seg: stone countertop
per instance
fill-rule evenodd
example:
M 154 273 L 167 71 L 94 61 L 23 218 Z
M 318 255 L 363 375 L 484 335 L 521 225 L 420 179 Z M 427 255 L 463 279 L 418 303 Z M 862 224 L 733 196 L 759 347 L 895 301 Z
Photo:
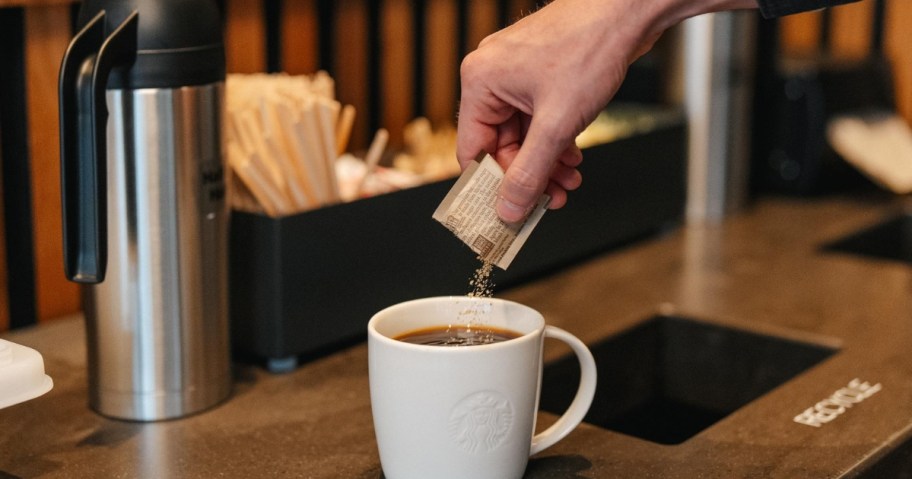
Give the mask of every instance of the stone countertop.
M 908 264 L 819 251 L 821 245 L 871 225 L 902 210 L 898 202 L 845 198 L 818 200 L 765 199 L 719 225 L 690 226 L 596 257 L 548 277 L 496 294 L 538 308 L 550 323 L 569 330 L 591 344 L 644 321 L 657 313 L 683 315 L 712 323 L 829 345 L 838 352 L 798 376 L 754 400 L 679 445 L 664 445 L 584 423 L 559 444 L 530 460 L 527 478 L 813 478 L 852 477 L 912 435 L 912 271 Z M 369 404 L 366 345 L 360 344 L 305 364 L 291 374 L 273 375 L 253 366 L 238 366 L 233 397 L 213 409 L 184 419 L 147 424 L 109 420 L 88 410 L 83 321 L 77 316 L 6 334 L 4 338 L 40 350 L 56 386 L 46 396 L 0 411 L 0 478 L 243 477 L 381 478 Z M 855 378 L 881 385 L 882 390 L 820 428 L 794 423 L 793 418 Z M 555 359 L 566 351 L 549 344 L 545 357 Z M 552 414 L 542 412 L 539 428 L 554 420 Z

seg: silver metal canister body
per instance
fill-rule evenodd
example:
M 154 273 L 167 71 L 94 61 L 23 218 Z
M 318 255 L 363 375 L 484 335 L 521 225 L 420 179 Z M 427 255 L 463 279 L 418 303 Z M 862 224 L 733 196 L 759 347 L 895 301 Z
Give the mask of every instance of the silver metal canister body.
M 228 318 L 228 211 L 225 196 L 225 169 L 221 152 L 224 84 L 220 82 L 206 85 L 164 89 L 108 90 L 107 157 L 108 260 L 106 280 L 85 288 L 85 310 L 88 335 L 90 406 L 102 415 L 124 419 L 148 421 L 180 417 L 209 408 L 225 399 L 232 390 Z

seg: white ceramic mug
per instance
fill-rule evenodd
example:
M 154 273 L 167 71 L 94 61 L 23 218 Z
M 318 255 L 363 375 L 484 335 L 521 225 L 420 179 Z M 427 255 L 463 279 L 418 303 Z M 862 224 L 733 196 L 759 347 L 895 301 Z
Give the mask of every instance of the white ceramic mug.
M 558 328 L 546 325 L 542 314 L 529 307 L 502 299 L 467 297 L 438 297 L 415 300 L 395 305 L 376 313 L 368 324 L 369 369 L 372 412 L 382 468 L 387 479 L 448 479 L 521 478 L 529 457 L 549 447 L 567 435 L 582 421 L 593 399 L 596 382 L 595 362 L 588 348 L 576 337 Z M 580 360 L 581 378 L 576 396 L 568 409 L 553 426 L 533 437 L 542 375 L 542 349 L 545 336 L 561 340 L 570 346 Z M 456 347 L 414 344 L 393 339 L 403 334 L 420 329 L 465 323 L 465 311 L 473 311 L 474 324 L 516 331 L 520 337 L 493 344 Z

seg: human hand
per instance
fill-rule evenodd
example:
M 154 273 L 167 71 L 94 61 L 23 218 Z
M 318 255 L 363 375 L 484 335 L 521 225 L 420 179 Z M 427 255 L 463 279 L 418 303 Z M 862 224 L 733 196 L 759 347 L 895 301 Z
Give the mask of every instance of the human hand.
M 551 195 L 551 208 L 560 208 L 567 202 L 567 192 L 580 186 L 582 178 L 577 168 L 583 159 L 574 142 L 577 135 L 591 122 L 614 95 L 624 78 L 630 63 L 649 50 L 665 29 L 692 15 L 731 7 L 756 5 L 753 0 L 557 0 L 514 24 L 485 38 L 464 60 L 461 67 L 462 94 L 457 128 L 457 157 L 463 169 L 482 151 L 491 154 L 506 171 L 497 202 L 497 214 L 506 222 L 520 221 L 526 216 L 542 193 Z

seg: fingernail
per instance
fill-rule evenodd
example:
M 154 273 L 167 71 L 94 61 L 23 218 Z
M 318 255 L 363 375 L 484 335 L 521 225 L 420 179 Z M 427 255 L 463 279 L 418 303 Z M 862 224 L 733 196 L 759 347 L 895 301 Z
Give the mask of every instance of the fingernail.
M 504 221 L 508 223 L 514 223 L 523 220 L 527 212 L 527 208 L 524 208 L 502 197 L 498 197 L 496 208 L 498 216 Z

